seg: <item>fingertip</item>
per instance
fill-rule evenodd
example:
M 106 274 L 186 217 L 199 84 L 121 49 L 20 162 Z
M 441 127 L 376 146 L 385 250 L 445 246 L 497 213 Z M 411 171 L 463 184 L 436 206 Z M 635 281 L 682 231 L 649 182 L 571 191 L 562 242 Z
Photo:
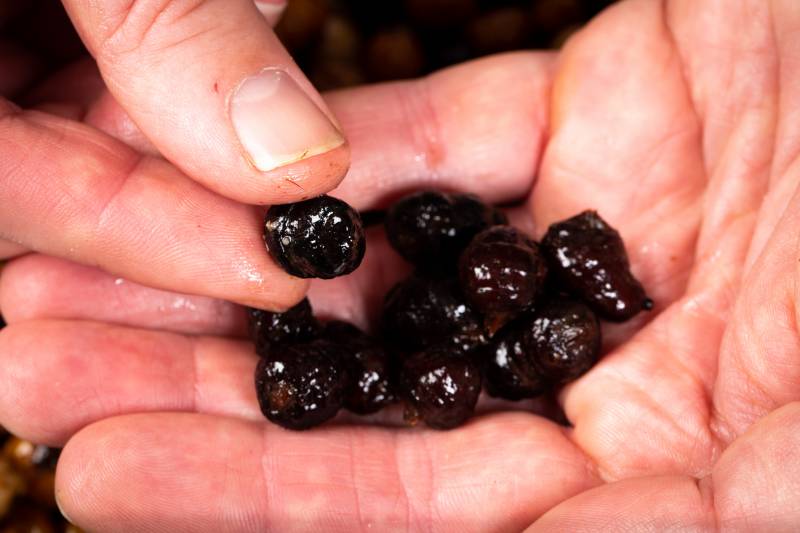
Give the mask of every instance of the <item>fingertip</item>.
M 4 383 L 0 390 L 0 424 L 13 434 L 34 442 L 50 445 L 60 444 L 52 440 L 52 434 L 42 427 L 38 418 L 29 415 L 43 412 L 42 405 L 38 404 L 39 392 L 36 386 L 37 381 L 35 373 L 41 371 L 39 364 L 30 364 L 30 339 L 42 339 L 43 344 L 48 337 L 46 329 L 36 329 L 38 324 L 31 322 L 21 324 L 10 325 L 0 331 L 0 382 Z
M 30 317 L 29 309 L 36 307 L 41 298 L 40 289 L 42 285 L 36 277 L 30 275 L 29 265 L 37 263 L 38 255 L 28 255 L 7 263 L 3 268 L 0 278 L 0 309 L 3 309 L 3 317 L 10 324 L 23 320 Z
M 288 281 L 280 283 L 272 283 L 257 295 L 239 300 L 242 305 L 266 310 L 274 312 L 284 312 L 298 303 L 305 298 L 310 286 L 310 280 L 293 277 L 286 274 Z
M 230 98 L 229 117 L 243 156 L 257 180 L 256 189 L 241 199 L 252 201 L 254 196 L 266 194 L 268 203 L 275 203 L 282 193 L 293 199 L 308 195 L 315 196 L 331 190 L 343 177 L 349 165 L 349 150 L 343 133 L 330 114 L 314 101 L 308 87 L 304 87 L 286 70 L 278 68 L 266 68 L 238 83 Z M 231 183 L 231 192 L 235 194 L 238 184 Z M 263 175 L 268 181 L 259 180 Z
M 260 204 L 282 204 L 301 201 L 328 193 L 334 189 L 342 182 L 350 167 L 350 147 L 347 142 L 329 151 L 285 166 L 265 173 L 266 179 L 270 186 L 265 189 L 261 183 L 260 191 L 252 193 L 261 195 Z
M 113 432 L 108 432 L 106 420 L 86 427 L 78 432 L 66 443 L 59 457 L 55 479 L 55 498 L 58 509 L 69 522 L 91 530 L 93 516 L 97 513 L 97 505 L 105 501 L 103 497 L 105 482 L 109 475 L 108 471 L 116 461 L 108 459 L 120 453 L 120 449 L 113 449 L 116 444 Z M 114 421 L 110 419 L 112 426 Z

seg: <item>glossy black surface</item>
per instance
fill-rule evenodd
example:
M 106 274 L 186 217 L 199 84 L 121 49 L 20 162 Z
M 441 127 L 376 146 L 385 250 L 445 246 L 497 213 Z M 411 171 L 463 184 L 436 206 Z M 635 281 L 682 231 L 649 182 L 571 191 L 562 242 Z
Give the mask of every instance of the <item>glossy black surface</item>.
M 586 211 L 570 219 L 551 225 L 542 241 L 542 249 L 548 259 L 551 268 L 565 288 L 592 307 L 599 316 L 607 320 L 620 322 L 630 319 L 644 309 L 651 309 L 654 303 L 647 297 L 641 283 L 631 274 L 627 254 L 622 240 L 618 232 L 601 219 L 595 211 Z
M 547 389 L 548 383 L 534 363 L 535 352 L 525 345 L 525 337 L 526 327 L 530 325 L 531 316 L 527 315 L 509 324 L 495 335 L 489 343 L 481 352 L 486 390 L 490 395 L 516 401 L 521 399 L 539 396 Z
M 426 272 L 436 274 L 453 272 L 460 254 L 476 234 L 487 228 L 507 221 L 503 213 L 482 202 L 476 196 L 461 194 L 448 194 L 431 191 L 423 191 L 402 198 L 389 209 L 385 222 L 386 231 L 390 243 L 404 258 Z
M 584 374 L 598 361 L 601 345 L 601 333 L 600 324 L 596 316 L 589 307 L 582 303 L 564 298 L 551 300 L 539 306 L 529 322 L 524 325 L 523 348 L 532 355 L 532 360 L 541 375 L 554 382 L 565 383 L 573 380 Z
M 361 219 L 358 213 L 343 201 L 327 196 L 319 197 L 292 204 L 271 206 L 265 217 L 264 240 L 271 255 L 289 274 L 303 278 L 316 278 L 329 279 L 351 273 L 361 264 L 366 248 L 366 240 Z
M 257 353 L 261 356 L 267 355 L 271 347 L 282 344 L 308 341 L 313 339 L 319 332 L 320 326 L 315 317 L 308 299 L 304 299 L 300 303 L 283 313 L 278 313 L 252 308 L 247 308 L 249 330 L 250 336 L 256 347 Z
M 255 374 L 256 393 L 261 411 L 271 421 L 285 428 L 295 430 L 304 430 L 320 424 L 334 417 L 343 404 L 348 382 L 347 372 L 338 348 L 332 343 L 322 340 L 318 340 L 307 343 L 284 345 L 270 352 L 269 356 L 260 359 Z
M 414 352 L 432 345 L 447 341 L 460 345 L 469 346 L 481 343 L 483 334 L 480 318 L 467 303 L 454 280 L 438 280 L 412 276 L 393 287 L 386 296 L 383 314 L 383 332 L 387 343 L 403 352 Z
M 532 305 L 542 289 L 547 273 L 546 261 L 540 252 L 538 245 L 518 230 L 509 226 L 496 226 L 482 232 L 476 236 L 462 254 L 459 263 L 459 278 L 464 295 L 476 310 L 490 316 L 504 315 L 506 320 Z
M 344 405 L 350 411 L 364 415 L 374 413 L 395 400 L 393 381 L 394 370 L 387 352 L 377 341 L 353 325 L 342 321 L 333 321 L 326 324 L 321 337 L 338 345 L 341 349 L 349 376 L 349 383 L 345 394 Z
M 481 388 L 481 377 L 479 367 L 470 359 L 460 355 L 449 347 L 436 347 L 416 354 L 404 362 L 401 380 L 401 392 L 406 403 L 406 419 L 413 423 L 420 419 L 434 429 L 449 429 L 461 425 L 473 414 Z

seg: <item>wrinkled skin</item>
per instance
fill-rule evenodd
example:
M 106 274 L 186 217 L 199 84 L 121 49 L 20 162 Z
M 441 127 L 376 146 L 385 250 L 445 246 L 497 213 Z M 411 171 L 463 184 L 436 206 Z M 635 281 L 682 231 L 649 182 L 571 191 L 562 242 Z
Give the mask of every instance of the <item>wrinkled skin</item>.
M 432 180 L 500 202 L 523 194 L 539 176 L 526 207 L 511 216 L 538 236 L 551 223 L 595 206 L 623 234 L 633 269 L 657 304 L 654 310 L 610 332 L 605 358 L 559 397 L 573 428 L 565 429 L 528 411 L 487 414 L 450 433 L 340 424 L 295 436 L 260 421 L 251 381 L 255 358 L 247 344 L 218 336 L 244 334 L 244 326 L 220 302 L 123 284 L 98 271 L 37 255 L 20 259 L 2 271 L 2 310 L 11 325 L 0 334 L 0 421 L 24 437 L 64 447 L 56 486 L 62 508 L 80 525 L 101 531 L 256 530 L 267 524 L 277 530 L 359 530 L 508 531 L 688 529 L 787 530 L 800 522 L 800 340 L 798 336 L 798 230 L 800 223 L 800 67 L 797 35 L 800 13 L 794 0 L 631 0 L 608 10 L 567 44 L 560 56 L 524 53 L 488 59 L 414 82 L 337 93 L 328 97 L 353 145 L 353 168 L 337 194 L 360 209 L 374 205 L 389 191 L 423 187 Z M 311 287 L 311 298 L 318 311 L 346 315 L 363 326 L 385 290 L 403 274 L 399 261 L 381 242 L 372 243 L 362 268 L 351 277 Z M 172 310 L 165 323 L 163 307 L 181 300 L 193 305 Z

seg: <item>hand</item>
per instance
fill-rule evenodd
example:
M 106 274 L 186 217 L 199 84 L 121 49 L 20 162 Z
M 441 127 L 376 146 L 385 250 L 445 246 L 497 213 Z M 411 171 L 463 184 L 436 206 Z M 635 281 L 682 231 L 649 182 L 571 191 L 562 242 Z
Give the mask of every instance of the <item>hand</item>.
M 218 297 L 264 308 L 283 309 L 297 302 L 307 290 L 308 282 L 287 276 L 265 253 L 259 229 L 262 209 L 245 205 L 296 201 L 331 190 L 342 179 L 349 164 L 349 150 L 327 107 L 287 54 L 256 7 L 273 18 L 285 2 L 281 0 L 247 0 L 105 1 L 64 0 L 63 4 L 100 70 L 101 80 L 92 61 L 68 66 L 38 88 L 25 89 L 61 59 L 58 54 L 69 44 L 73 26 L 56 24 L 58 8 L 52 0 L 0 0 L 0 189 L 0 260 L 30 249 L 94 266 L 151 286 Z M 3 41 L 13 35 L 44 47 L 51 53 L 36 55 L 15 41 Z M 12 97 L 27 109 L 22 110 L 3 96 Z
M 66 446 L 58 470 L 57 495 L 70 518 L 91 530 L 344 530 L 475 530 L 698 529 L 789 530 L 797 523 L 799 403 L 797 230 L 800 214 L 797 129 L 798 75 L 792 36 L 800 17 L 793 2 L 685 0 L 667 3 L 637 0 L 610 9 L 576 37 L 559 57 L 528 53 L 500 56 L 445 71 L 425 80 L 336 93 L 328 101 L 352 142 L 354 169 L 336 193 L 364 209 L 398 192 L 430 185 L 468 189 L 496 202 L 519 198 L 537 180 L 526 206 L 512 214 L 538 235 L 553 221 L 593 206 L 624 234 L 635 271 L 659 305 L 642 323 L 614 331 L 606 358 L 559 397 L 572 426 L 568 430 L 527 411 L 485 414 L 453 432 L 404 431 L 373 425 L 332 424 L 307 433 L 290 433 L 264 422 L 257 410 L 251 379 L 256 359 L 247 343 L 229 338 L 242 333 L 241 316 L 229 304 L 149 289 L 58 260 L 33 255 L 10 264 L 0 280 L 0 301 L 12 324 L 0 336 L 0 421 L 24 437 Z M 364 322 L 402 267 L 375 233 L 363 268 L 351 277 L 313 285 L 310 298 L 318 311 Z

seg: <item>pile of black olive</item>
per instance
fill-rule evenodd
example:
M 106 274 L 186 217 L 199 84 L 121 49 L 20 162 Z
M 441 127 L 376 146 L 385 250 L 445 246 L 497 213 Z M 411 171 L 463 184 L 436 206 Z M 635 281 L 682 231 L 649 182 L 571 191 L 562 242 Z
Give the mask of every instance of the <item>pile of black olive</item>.
M 423 421 L 432 428 L 447 429 L 461 425 L 473 414 L 482 385 L 491 396 L 514 400 L 532 398 L 578 378 L 597 362 L 601 346 L 601 319 L 620 323 L 653 306 L 640 283 L 632 276 L 622 237 L 592 210 L 551 225 L 540 244 L 510 225 L 502 212 L 470 195 L 424 191 L 401 198 L 385 215 L 385 229 L 392 247 L 416 268 L 413 274 L 390 289 L 385 299 L 379 337 L 370 336 L 349 323 L 334 321 L 322 324 L 314 316 L 307 299 L 283 314 L 249 309 L 250 329 L 260 360 L 254 377 L 261 410 L 270 421 L 293 430 L 307 429 L 333 418 L 342 407 L 359 414 L 371 414 L 396 401 L 404 402 L 407 422 Z M 290 273 L 304 277 L 331 278 L 357 269 L 365 251 L 365 234 L 358 213 L 342 201 L 323 196 L 302 203 L 270 208 L 265 221 L 265 240 L 270 253 Z

